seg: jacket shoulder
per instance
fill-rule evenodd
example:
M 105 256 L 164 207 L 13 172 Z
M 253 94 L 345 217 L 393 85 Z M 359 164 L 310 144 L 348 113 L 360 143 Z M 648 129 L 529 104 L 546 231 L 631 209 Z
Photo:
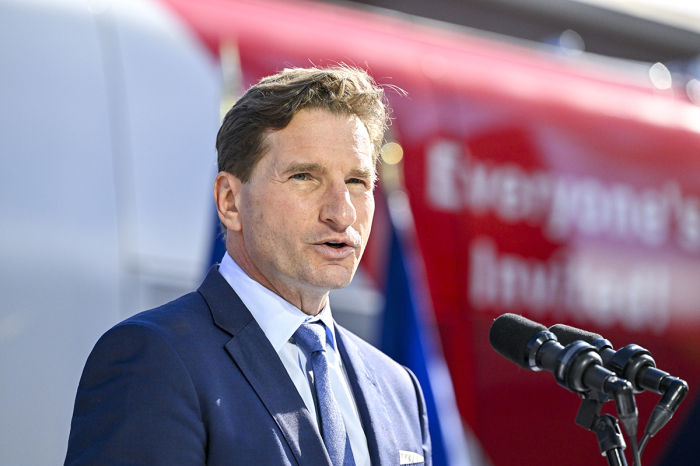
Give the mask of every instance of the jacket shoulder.
M 191 292 L 174 300 L 155 308 L 137 313 L 117 324 L 116 327 L 123 325 L 136 324 L 156 328 L 165 328 L 177 326 L 183 320 L 191 320 L 203 314 L 209 314 L 209 310 L 205 300 L 198 292 Z

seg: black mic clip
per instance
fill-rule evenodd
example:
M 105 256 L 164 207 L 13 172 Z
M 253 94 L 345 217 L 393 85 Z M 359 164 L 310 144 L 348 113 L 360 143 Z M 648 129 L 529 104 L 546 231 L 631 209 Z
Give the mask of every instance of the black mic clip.
M 608 394 L 597 390 L 578 393 L 582 399 L 575 421 L 576 424 L 599 435 L 602 429 L 611 429 L 610 421 L 606 419 L 602 425 L 600 419 L 608 415 L 601 415 L 602 406 L 606 402 L 614 399 L 619 419 L 630 436 L 636 436 L 638 425 L 637 409 L 631 384 L 626 380 L 610 376 L 607 383 Z M 624 440 L 619 438 L 621 448 L 625 448 Z

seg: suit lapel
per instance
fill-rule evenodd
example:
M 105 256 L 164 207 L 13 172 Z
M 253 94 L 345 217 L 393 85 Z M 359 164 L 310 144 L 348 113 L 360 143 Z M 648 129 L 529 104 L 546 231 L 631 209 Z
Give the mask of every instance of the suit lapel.
M 255 320 L 240 299 L 214 266 L 198 290 L 207 302 L 211 311 L 215 324 L 234 337 L 226 345 L 226 350 L 245 377 L 279 427 L 300 466 L 331 465 L 321 437 L 310 414 L 275 350 Z
M 346 369 L 367 439 L 371 462 L 374 465 L 383 465 L 396 464 L 398 460 L 398 445 L 392 429 L 391 420 L 388 414 L 384 398 L 356 344 L 345 334 L 345 330 L 336 324 L 336 334 L 338 342 L 338 347 Z
M 331 465 L 322 440 L 307 408 L 274 349 L 264 335 L 258 324 L 254 321 L 237 334 L 226 346 L 228 352 L 279 426 L 300 466 Z

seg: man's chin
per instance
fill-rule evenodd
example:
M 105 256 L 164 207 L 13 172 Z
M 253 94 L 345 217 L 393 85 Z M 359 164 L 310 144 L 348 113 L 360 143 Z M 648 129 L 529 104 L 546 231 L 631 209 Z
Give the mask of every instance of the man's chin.
M 313 281 L 315 286 L 328 291 L 347 287 L 351 282 L 355 272 L 355 270 L 351 271 L 344 270 L 346 271 L 331 271 L 315 277 Z

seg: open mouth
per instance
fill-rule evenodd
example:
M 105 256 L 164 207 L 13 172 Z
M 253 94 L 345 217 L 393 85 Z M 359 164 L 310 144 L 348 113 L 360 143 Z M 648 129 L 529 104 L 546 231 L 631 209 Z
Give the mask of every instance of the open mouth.
M 322 244 L 324 244 L 331 247 L 335 249 L 339 249 L 347 245 L 346 244 L 346 243 L 327 242 L 326 242 Z

